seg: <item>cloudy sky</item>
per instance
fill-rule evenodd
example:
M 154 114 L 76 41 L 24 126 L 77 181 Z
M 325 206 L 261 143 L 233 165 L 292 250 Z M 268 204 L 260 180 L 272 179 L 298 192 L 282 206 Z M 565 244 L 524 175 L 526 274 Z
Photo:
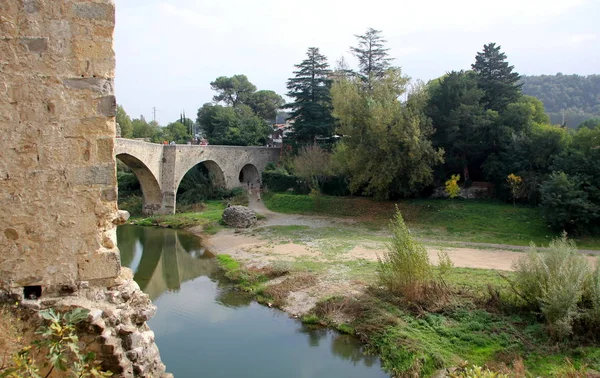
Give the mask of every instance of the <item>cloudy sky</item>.
M 116 90 L 117 100 L 132 117 L 144 116 L 151 121 L 153 106 L 157 109 L 157 120 L 164 125 L 178 118 L 181 110 L 195 120 L 198 107 L 211 100 L 213 95 L 209 83 L 217 77 L 244 74 L 260 89 L 269 89 L 283 95 L 286 91 L 285 85 L 296 65 L 303 60 L 308 47 L 319 47 L 333 65 L 343 55 L 353 67 L 356 63 L 348 48 L 356 43 L 355 34 L 362 34 L 369 27 L 382 30 L 396 64 L 410 77 L 427 81 L 451 70 L 468 69 L 485 42 L 495 42 L 501 45 L 509 60 L 520 74 L 554 74 L 558 72 L 584 74 L 600 73 L 600 28 L 598 23 L 600 0 L 341 0 L 117 0 L 115 43 L 117 65 Z

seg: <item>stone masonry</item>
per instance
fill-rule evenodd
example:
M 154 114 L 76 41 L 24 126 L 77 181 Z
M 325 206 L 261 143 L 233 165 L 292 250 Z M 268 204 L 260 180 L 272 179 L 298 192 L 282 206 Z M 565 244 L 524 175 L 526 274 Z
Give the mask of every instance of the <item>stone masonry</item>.
M 115 60 L 113 49 L 115 10 L 113 0 L 0 0 L 0 142 L 0 293 L 22 300 L 24 295 L 38 298 L 22 302 L 30 308 L 79 306 L 93 309 L 96 335 L 91 337 L 98 341 L 103 356 L 113 356 L 116 376 L 131 377 L 162 377 L 164 370 L 153 337 L 145 322 L 155 309 L 145 294 L 141 292 L 126 270 L 121 270 L 116 238 L 116 225 L 124 219 L 117 209 L 116 164 L 114 151 L 116 103 L 113 91 Z
M 199 163 L 203 163 L 214 176 L 216 184 L 228 189 L 242 186 L 246 187 L 248 181 L 257 186 L 261 174 L 269 162 L 276 162 L 281 152 L 280 148 L 227 146 L 165 145 L 149 143 L 137 140 L 118 138 L 115 144 L 115 155 L 133 170 L 140 182 L 144 198 L 144 213 L 149 215 L 154 214 L 169 214 L 175 212 L 177 190 L 182 179 L 189 170 Z

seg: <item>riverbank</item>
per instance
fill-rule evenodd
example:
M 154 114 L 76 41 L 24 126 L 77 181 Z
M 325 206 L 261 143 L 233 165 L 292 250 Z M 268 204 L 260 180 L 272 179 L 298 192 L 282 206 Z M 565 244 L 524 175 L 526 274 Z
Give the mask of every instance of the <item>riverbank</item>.
M 560 372 L 566 369 L 584 370 L 589 369 L 600 370 L 600 349 L 588 342 L 572 340 L 556 344 L 550 342 L 537 318 L 515 306 L 515 299 L 504 277 L 511 277 L 512 262 L 524 254 L 520 251 L 492 248 L 466 248 L 434 243 L 427 246 L 431 259 L 435 264 L 439 249 L 445 249 L 456 267 L 443 278 L 448 288 L 444 297 L 431 302 L 417 304 L 404 302 L 377 288 L 377 257 L 384 249 L 389 234 L 379 229 L 371 230 L 347 217 L 343 218 L 274 213 L 264 207 L 261 202 L 251 201 L 249 205 L 266 216 L 255 227 L 245 230 L 220 229 L 211 236 L 196 227 L 190 230 L 202 237 L 206 248 L 216 254 L 230 277 L 262 303 L 280 308 L 307 323 L 319 323 L 359 337 L 375 353 L 381 356 L 385 368 L 399 376 L 410 374 L 428 376 L 444 368 L 466 364 L 485 365 L 497 371 L 511 372 L 511 376 L 524 376 L 525 372 L 539 376 L 561 376 Z

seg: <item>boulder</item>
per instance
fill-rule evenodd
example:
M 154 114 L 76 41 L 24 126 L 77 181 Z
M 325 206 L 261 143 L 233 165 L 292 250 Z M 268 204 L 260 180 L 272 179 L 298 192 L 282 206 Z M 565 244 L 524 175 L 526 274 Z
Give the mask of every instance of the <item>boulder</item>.
M 223 221 L 228 225 L 232 227 L 239 228 L 245 228 L 249 227 L 253 225 L 257 222 L 257 217 L 255 212 L 251 209 L 247 207 L 243 206 L 239 206 L 231 206 L 225 209 L 222 216 Z

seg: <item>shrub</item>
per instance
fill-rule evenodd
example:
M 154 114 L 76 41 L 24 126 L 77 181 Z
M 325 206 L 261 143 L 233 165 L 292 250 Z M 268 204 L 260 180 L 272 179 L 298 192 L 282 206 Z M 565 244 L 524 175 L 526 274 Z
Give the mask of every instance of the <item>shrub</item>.
M 590 199 L 589 201 L 587 192 L 582 189 L 582 180 L 577 176 L 570 176 L 562 172 L 554 172 L 547 181 L 543 183 L 540 190 L 541 194 L 541 203 L 544 217 L 550 226 L 556 230 L 579 231 L 585 230 L 593 220 L 597 219 L 598 213 L 598 209 Z
M 297 179 L 296 176 L 287 174 L 288 173 L 282 170 L 278 170 L 276 171 L 267 171 L 263 172 L 262 177 L 263 184 L 271 191 L 278 192 L 283 192 L 287 190 L 296 186 Z
M 387 250 L 382 257 L 379 257 L 378 271 L 380 284 L 384 286 L 394 294 L 400 294 L 411 300 L 418 298 L 423 286 L 431 280 L 432 274 L 432 267 L 430 263 L 427 251 L 424 246 L 412 238 L 399 210 L 396 207 L 396 212 L 393 219 L 390 223 L 390 228 L 393 234 L 391 242 L 387 246 Z
M 23 377 L 41 378 L 41 371 L 44 370 L 44 377 L 50 376 L 54 370 L 65 372 L 59 376 L 83 378 L 92 377 L 110 377 L 113 373 L 102 371 L 94 353 L 82 354 L 79 345 L 79 339 L 76 333 L 76 325 L 88 317 L 89 311 L 81 308 L 76 308 L 71 311 L 63 314 L 57 313 L 52 309 L 40 311 L 40 315 L 44 320 L 44 324 L 35 332 L 41 337 L 31 345 L 25 347 L 13 356 L 13 365 L 0 370 L 0 377 L 4 378 Z M 37 361 L 44 361 L 43 367 L 37 366 Z
M 515 274 L 512 280 L 512 286 L 516 293 L 526 301 L 528 305 L 542 313 L 545 318 L 550 335 L 557 339 L 571 334 L 573 322 L 578 316 L 578 305 L 582 298 L 586 283 L 589 282 L 591 269 L 585 257 L 578 253 L 576 246 L 572 241 L 568 240 L 565 232 L 561 237 L 552 241 L 547 250 L 540 250 L 532 243 L 527 254 L 514 264 Z
M 457 174 L 456 175 L 452 175 L 450 179 L 445 182 L 445 191 L 448 196 L 453 200 L 460 194 L 460 188 L 458 184 L 459 179 L 460 181 L 460 176 L 461 175 Z
M 501 373 L 494 372 L 488 369 L 482 368 L 483 367 L 472 365 L 474 366 L 461 368 L 454 372 L 449 375 L 452 378 L 507 378 L 510 376 L 505 374 Z

